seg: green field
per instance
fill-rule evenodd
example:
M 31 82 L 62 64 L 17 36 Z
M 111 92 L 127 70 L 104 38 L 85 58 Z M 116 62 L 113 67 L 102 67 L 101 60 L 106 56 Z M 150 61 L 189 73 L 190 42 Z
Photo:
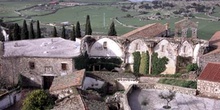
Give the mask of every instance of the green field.
M 175 18 L 160 20 L 152 20 L 140 21 L 139 18 L 123 18 L 128 14 L 132 15 L 136 15 L 139 13 L 135 11 L 131 11 L 125 12 L 121 11 L 120 7 L 115 6 L 103 5 L 90 5 L 88 6 L 82 6 L 70 7 L 62 9 L 61 9 L 54 14 L 45 16 L 35 17 L 30 18 L 32 19 L 41 21 L 43 24 L 48 23 L 58 23 L 67 21 L 73 24 L 74 24 L 78 21 L 80 22 L 81 26 L 81 30 L 84 30 L 84 26 L 86 19 L 86 15 L 90 15 L 90 18 L 93 31 L 97 34 L 107 34 L 109 26 L 113 18 L 118 18 L 118 20 L 124 24 L 129 25 L 138 26 L 138 27 L 157 22 L 165 24 L 165 23 L 169 23 L 172 31 L 173 29 L 174 31 L 174 23 L 184 18 Z M 199 38 L 208 39 L 217 31 L 220 30 L 220 21 L 211 21 L 195 19 L 196 18 L 192 19 L 192 20 L 199 23 L 199 25 L 198 34 Z M 13 16 L 17 15 L 12 11 L 16 9 L 21 9 L 32 5 L 39 4 L 39 2 L 22 2 L 18 4 L 18 2 L 0 2 L 1 8 L 0 7 L 0 12 L 1 16 Z M 121 35 L 132 30 L 134 30 L 134 28 L 132 28 L 124 27 L 116 22 L 115 22 L 118 35 Z M 21 21 L 15 21 L 18 22 L 21 26 L 22 22 L 22 19 L 24 18 L 5 18 L 4 21 L 19 20 Z M 24 13 L 28 15 L 34 14 L 38 13 L 37 12 L 29 11 L 24 11 Z M 100 2 L 106 2 L 110 3 L 118 1 L 116 0 L 103 0 Z M 207 16 L 202 13 L 198 13 L 200 14 L 196 14 L 196 16 L 208 18 Z M 86 2 L 89 0 L 78 0 L 78 1 L 82 2 Z M 88 2 L 94 2 L 99 1 L 101 0 L 92 0 Z M 156 13 L 153 11 L 146 15 L 148 15 L 152 13 Z M 6 9 L 2 8 L 2 6 L 6 7 Z M 39 13 L 46 13 L 44 12 L 38 12 L 39 15 Z M 161 11 L 162 15 L 164 11 Z M 105 24 L 104 21 L 104 17 L 105 19 Z M 220 10 L 220 7 L 219 9 L 216 10 Z M 7 11 L 2 11 L 5 10 Z

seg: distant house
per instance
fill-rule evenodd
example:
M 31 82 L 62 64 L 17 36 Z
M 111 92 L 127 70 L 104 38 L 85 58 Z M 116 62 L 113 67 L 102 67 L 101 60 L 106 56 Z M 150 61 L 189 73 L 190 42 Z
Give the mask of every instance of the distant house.
M 220 62 L 220 31 L 218 31 L 210 38 L 209 43 L 208 52 L 201 56 L 199 64 L 202 70 L 204 69 L 209 62 Z
M 46 89 L 50 87 L 52 81 L 55 76 L 60 76 L 69 74 L 73 74 L 71 73 L 76 70 L 75 65 L 74 58 L 80 55 L 80 40 L 78 39 L 75 41 L 66 40 L 61 38 L 41 38 L 43 39 L 25 40 L 5 42 L 4 43 L 4 53 L 2 59 L 4 63 L 2 63 L 3 73 L 2 75 L 5 75 L 12 84 L 16 84 L 18 82 L 18 78 L 19 74 L 21 74 L 24 86 L 42 87 Z
M 199 92 L 203 95 L 206 95 L 212 97 L 216 97 L 220 98 L 220 63 L 208 63 L 207 65 L 198 78 L 197 84 L 197 88 Z

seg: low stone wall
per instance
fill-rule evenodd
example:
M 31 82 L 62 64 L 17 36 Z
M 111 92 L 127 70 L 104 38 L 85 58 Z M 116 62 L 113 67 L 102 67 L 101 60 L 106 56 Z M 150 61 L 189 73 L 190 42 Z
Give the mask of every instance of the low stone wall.
M 198 90 L 195 89 L 187 88 L 176 86 L 171 85 L 161 84 L 157 83 L 154 87 L 156 89 L 166 90 L 170 90 L 185 94 L 190 95 L 196 95 L 196 91 Z
M 135 85 L 130 85 L 126 91 L 125 90 L 124 94 L 123 98 L 124 96 L 123 100 L 124 98 L 123 102 L 123 106 L 124 110 L 131 110 L 130 106 L 129 105 L 128 98 L 132 92 L 133 90 L 133 86 Z

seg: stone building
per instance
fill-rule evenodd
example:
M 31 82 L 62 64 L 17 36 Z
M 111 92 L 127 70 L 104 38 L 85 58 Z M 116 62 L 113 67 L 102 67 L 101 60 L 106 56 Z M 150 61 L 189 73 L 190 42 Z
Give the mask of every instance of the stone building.
M 137 39 L 131 42 L 128 48 L 127 56 L 126 60 L 127 59 L 126 63 L 130 63 L 132 69 L 133 65 L 133 57 L 132 53 L 138 51 L 141 53 L 144 52 L 148 51 L 151 56 L 153 52 L 158 53 L 158 57 L 160 58 L 165 57 L 169 60 L 167 65 L 166 66 L 166 70 L 162 73 L 165 74 L 175 74 L 178 68 L 177 67 L 178 60 L 177 57 L 180 56 L 186 58 L 190 57 L 191 59 L 191 63 L 197 63 L 199 58 L 198 57 L 201 51 L 199 51 L 205 47 L 206 47 L 207 41 L 199 39 L 187 38 L 183 38 L 185 39 L 178 37 L 171 38 L 161 37 L 156 37 L 152 38 L 142 39 Z
M 220 74 L 220 63 L 208 63 L 207 65 L 202 72 L 198 78 L 197 83 L 197 90 L 203 95 L 209 96 L 212 97 L 216 97 L 220 98 L 220 76 L 219 78 Z
M 208 41 L 197 38 L 197 24 L 188 19 L 184 19 L 175 23 L 175 35 L 171 37 L 170 36 L 169 28 L 168 24 L 163 25 L 159 23 L 150 24 L 136 29 L 121 36 L 116 37 L 116 36 L 112 37 L 104 36 L 85 36 L 82 41 L 81 49 L 85 51 L 92 57 L 118 57 L 122 59 L 125 64 L 129 64 L 132 71 L 133 71 L 133 57 L 132 53 L 138 51 L 141 53 L 147 51 L 150 53 L 150 57 L 152 53 L 158 53 L 159 58 L 167 57 L 169 61 L 163 74 L 172 74 L 176 73 L 178 69 L 177 66 L 179 62 L 178 59 L 179 55 L 182 58 L 188 59 L 190 63 L 198 63 L 200 57 L 204 50 L 208 45 Z M 192 31 L 192 33 L 189 33 L 188 29 Z M 192 34 L 189 38 L 188 34 Z M 149 63 L 151 66 L 151 59 Z
M 3 75 L 7 76 L 8 82 L 9 80 L 11 84 L 17 84 L 19 75 L 20 73 L 24 86 L 42 87 L 46 89 L 48 89 L 49 88 L 54 77 L 63 75 L 72 74 L 73 71 L 75 71 L 74 58 L 80 55 L 80 40 L 78 39 L 75 41 L 66 40 L 61 38 L 41 38 L 43 39 L 25 40 L 5 42 L 4 43 L 4 53 L 2 59 L 4 63 L 2 64 L 3 72 L 2 76 Z
M 164 37 L 169 36 L 169 25 L 167 24 L 164 25 L 159 23 L 152 23 L 154 24 L 149 24 L 142 27 L 136 29 L 125 34 L 120 36 L 119 39 L 127 39 L 132 40 L 145 37 L 147 38 L 154 37 Z
M 202 54 L 200 60 L 199 64 L 201 68 L 201 70 L 203 70 L 209 62 L 220 62 L 220 31 L 217 31 L 211 38 L 209 41 L 209 46 L 206 53 L 203 55 Z

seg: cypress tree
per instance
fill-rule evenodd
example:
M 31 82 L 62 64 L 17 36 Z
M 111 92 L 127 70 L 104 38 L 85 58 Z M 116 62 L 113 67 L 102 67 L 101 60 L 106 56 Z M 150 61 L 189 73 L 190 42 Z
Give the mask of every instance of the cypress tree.
M 41 34 L 40 25 L 39 21 L 37 19 L 37 34 L 36 38 L 41 38 Z
M 54 25 L 53 33 L 53 37 L 59 37 L 57 35 L 57 31 L 55 26 Z
M 91 24 L 90 23 L 90 19 L 89 15 L 87 15 L 85 29 L 85 35 L 91 35 L 92 33 Z
M 109 29 L 108 36 L 117 36 L 117 33 L 115 29 L 114 21 L 112 21 L 112 22 Z
M 32 22 L 31 20 L 30 25 L 29 38 L 30 39 L 34 39 L 35 37 L 35 35 L 33 27 L 33 20 Z
M 16 23 L 15 23 L 13 31 L 13 39 L 16 40 L 20 40 L 21 39 L 20 36 L 20 28 L 18 24 Z
M 75 26 L 73 26 L 71 36 L 71 38 L 69 38 L 73 41 L 76 41 L 76 35 L 75 30 Z
M 80 25 L 79 21 L 77 21 L 76 28 L 76 36 L 77 38 L 81 38 L 81 32 Z
M 21 39 L 28 39 L 29 38 L 28 34 L 29 34 L 26 22 L 26 20 L 24 20 L 23 23 L 23 27 L 21 33 Z
M 62 38 L 66 39 L 65 28 L 64 24 L 62 27 L 62 31 L 61 36 Z

